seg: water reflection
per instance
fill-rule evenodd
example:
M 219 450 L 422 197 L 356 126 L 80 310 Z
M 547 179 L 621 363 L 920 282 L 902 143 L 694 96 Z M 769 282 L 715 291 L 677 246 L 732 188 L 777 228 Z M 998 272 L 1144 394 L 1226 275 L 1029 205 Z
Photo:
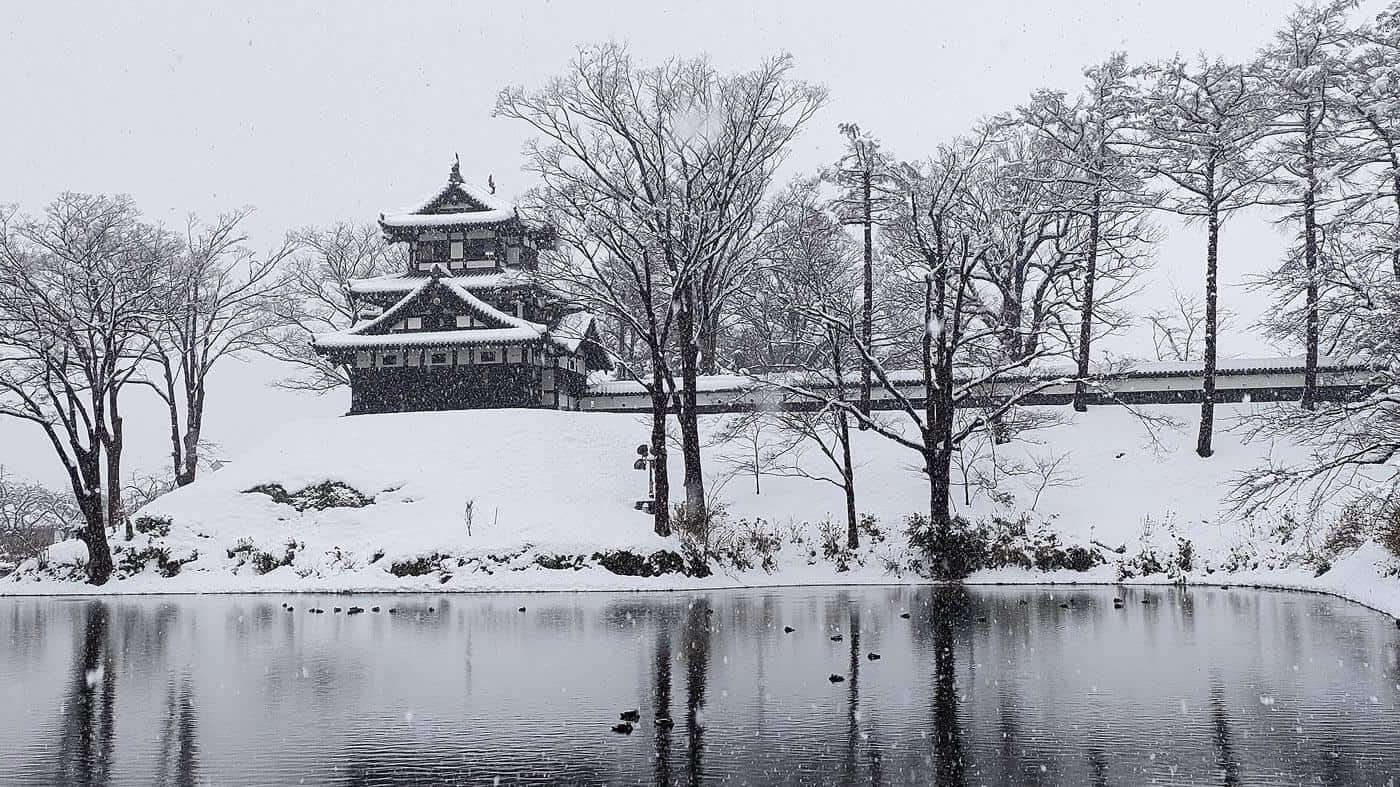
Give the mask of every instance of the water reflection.
M 1400 774 L 1392 734 L 1400 720 L 1400 636 L 1383 617 L 1344 602 L 1294 594 L 1211 590 L 872 588 L 640 595 L 325 598 L 225 597 L 96 601 L 0 599 L 0 752 L 0 783 L 99 785 L 233 783 L 367 785 L 428 784 L 831 784 L 1380 784 Z M 635 707 L 643 717 L 632 736 L 611 733 L 619 712 Z M 353 604 L 387 610 L 354 616 L 306 611 Z
M 192 787 L 200 782 L 199 775 L 197 725 L 190 676 L 184 676 L 177 681 L 172 681 L 167 695 L 165 721 L 161 739 L 159 767 L 155 783 L 164 787 Z
M 114 744 L 113 728 L 115 708 L 116 677 L 112 655 L 108 643 L 109 610 L 103 602 L 93 601 L 87 604 L 81 630 L 82 634 L 70 673 L 68 694 L 63 704 L 55 779 L 57 783 L 87 787 L 101 787 L 108 784 Z

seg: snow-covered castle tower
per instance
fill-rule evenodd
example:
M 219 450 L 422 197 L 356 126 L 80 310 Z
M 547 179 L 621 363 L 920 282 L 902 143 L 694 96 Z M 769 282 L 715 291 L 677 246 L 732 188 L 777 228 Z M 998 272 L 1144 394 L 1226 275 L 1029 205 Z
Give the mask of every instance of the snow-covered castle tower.
M 351 288 L 357 323 L 346 330 L 314 336 L 313 349 L 348 368 L 352 391 L 351 414 L 495 407 L 533 407 L 576 410 L 590 371 L 612 368 L 599 343 L 592 316 L 576 308 L 536 277 L 539 250 L 552 242 L 550 228 L 527 226 L 513 206 L 462 178 L 458 162 L 453 164 L 446 186 L 421 205 L 379 217 L 386 241 L 408 244 L 408 267 L 401 273 L 353 282 Z

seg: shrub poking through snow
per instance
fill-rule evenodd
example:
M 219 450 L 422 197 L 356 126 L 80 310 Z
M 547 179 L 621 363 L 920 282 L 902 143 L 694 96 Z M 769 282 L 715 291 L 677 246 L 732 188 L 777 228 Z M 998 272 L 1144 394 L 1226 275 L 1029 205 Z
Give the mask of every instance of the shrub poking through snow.
M 419 556 L 412 559 L 392 562 L 389 567 L 389 573 L 397 577 L 422 576 L 442 570 L 443 562 L 451 557 L 447 554 L 434 552 L 429 554 Z
M 535 556 L 533 563 L 547 570 L 563 570 L 568 569 L 579 570 L 587 566 L 587 559 L 582 555 L 542 555 Z
M 615 550 L 604 552 L 593 553 L 592 559 L 612 573 L 624 576 L 633 576 L 648 577 L 685 572 L 686 563 L 682 556 L 670 550 L 659 550 L 645 557 L 627 550 Z
M 953 517 L 949 528 L 942 530 L 936 527 L 924 515 L 916 514 L 906 519 L 906 533 L 910 548 L 914 555 L 912 560 L 914 571 L 940 580 L 955 581 L 964 578 L 985 565 L 987 557 L 988 539 L 962 516 Z
M 285 543 L 282 554 L 278 556 L 258 548 L 251 539 L 244 538 L 239 540 L 227 553 L 230 559 L 237 559 L 237 568 L 250 564 L 258 575 L 266 574 L 283 566 L 292 565 L 299 551 L 305 548 L 305 543 L 289 540 Z
M 1396 557 L 1400 559 L 1400 509 L 1392 508 L 1389 515 L 1379 523 L 1377 535 L 1378 543 Z
M 189 555 L 180 559 L 173 559 L 168 549 L 161 546 L 151 545 L 139 550 L 133 549 L 125 550 L 117 564 L 119 575 L 133 576 L 144 572 L 153 560 L 157 570 L 162 577 L 169 578 L 179 575 L 183 565 L 198 559 L 198 551 L 193 552 Z
M 156 537 L 164 537 L 169 535 L 172 524 L 172 518 L 161 516 L 138 516 L 132 522 L 135 532 Z
M 997 516 L 973 523 L 960 516 L 953 517 L 951 526 L 946 533 L 938 533 L 921 514 L 907 519 L 906 532 L 914 556 L 912 568 L 918 573 L 947 581 L 959 580 L 978 570 L 1014 567 L 1044 571 L 1067 570 L 1082 572 L 1104 564 L 1106 560 L 1098 550 L 1084 546 L 1063 544 L 1058 535 L 1041 524 L 1033 527 L 1027 514 L 1013 520 Z
M 1400 557 L 1400 499 L 1390 494 L 1365 494 L 1345 505 L 1328 525 L 1320 548 L 1319 563 L 1329 563 L 1359 548 L 1368 540 L 1373 539 L 1393 555 Z
M 1144 520 L 1135 553 L 1129 549 L 1116 562 L 1118 580 L 1163 574 L 1174 583 L 1184 584 L 1189 574 L 1197 569 L 1195 547 L 1191 539 L 1179 533 L 1173 519 L 1169 516 L 1163 524 L 1149 517 Z M 1210 567 L 1202 567 L 1209 573 Z
M 771 527 L 766 520 L 759 518 L 752 520 L 740 520 L 736 525 L 722 527 L 712 540 L 712 552 L 717 562 L 739 571 L 760 567 L 766 572 L 771 573 L 777 568 L 776 556 L 784 543 L 776 528 Z
M 276 503 L 290 505 L 298 511 L 315 510 L 323 510 L 331 508 L 361 508 L 373 504 L 374 498 L 365 495 L 347 484 L 337 481 L 327 481 L 308 486 L 294 492 L 289 492 L 282 485 L 275 483 L 258 485 L 245 490 L 244 493 L 258 493 L 267 495 Z

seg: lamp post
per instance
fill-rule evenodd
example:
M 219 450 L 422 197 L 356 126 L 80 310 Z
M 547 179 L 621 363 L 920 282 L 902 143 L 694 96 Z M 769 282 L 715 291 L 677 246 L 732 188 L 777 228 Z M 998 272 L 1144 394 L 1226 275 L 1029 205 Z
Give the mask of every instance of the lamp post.
M 648 486 L 646 499 L 635 501 L 634 508 L 649 515 L 654 512 L 655 478 L 652 469 L 655 463 L 655 457 L 650 451 L 650 446 L 646 443 L 638 445 L 636 452 L 638 457 L 634 462 L 633 466 L 634 470 L 647 471 L 647 480 Z

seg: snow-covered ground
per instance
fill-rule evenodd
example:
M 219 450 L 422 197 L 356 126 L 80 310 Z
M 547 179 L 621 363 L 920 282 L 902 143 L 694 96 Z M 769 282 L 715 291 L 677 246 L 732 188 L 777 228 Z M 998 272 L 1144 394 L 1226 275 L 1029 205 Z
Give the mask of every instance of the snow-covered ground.
M 762 476 L 757 480 L 741 466 L 752 444 L 711 445 L 706 458 L 711 492 L 726 506 L 730 523 L 762 518 L 773 532 L 806 539 L 779 549 L 773 570 L 721 571 L 707 578 L 621 576 L 585 559 L 581 568 L 542 568 L 536 558 L 588 558 L 596 553 L 623 550 L 640 556 L 681 551 L 679 539 L 653 536 L 649 517 L 632 506 L 646 491 L 645 474 L 632 469 L 636 448 L 649 435 L 646 419 L 628 415 L 509 410 L 384 415 L 305 420 L 288 426 L 277 439 L 245 453 L 224 468 L 152 503 L 139 516 L 170 518 L 169 534 L 139 534 L 116 558 L 157 547 L 166 561 L 183 563 L 175 577 L 162 576 L 155 557 L 133 563 L 147 567 L 98 589 L 100 593 L 294 591 L 663 589 L 790 584 L 865 584 L 921 581 L 916 575 L 890 568 L 907 558 L 902 535 L 904 518 L 925 508 L 928 494 L 914 453 L 870 433 L 856 433 L 858 509 L 875 516 L 886 540 L 862 549 L 857 562 L 842 572 L 819 554 L 821 522 L 843 522 L 844 501 L 837 486 L 804 478 Z M 1256 584 L 1330 591 L 1400 616 L 1400 581 L 1394 574 L 1395 559 L 1372 543 L 1340 559 L 1322 576 L 1285 560 L 1286 551 L 1266 535 L 1283 519 L 1278 509 L 1246 523 L 1224 501 L 1236 473 L 1274 456 L 1288 459 L 1298 448 L 1245 442 L 1230 427 L 1252 404 L 1219 407 L 1216 455 L 1205 461 L 1194 455 L 1195 407 L 1159 405 L 1148 412 L 1182 420 L 1183 429 L 1149 429 L 1121 408 L 1097 407 L 1077 416 L 1067 408 L 1045 408 L 1062 421 L 996 448 L 1004 465 L 1020 465 L 1022 471 L 998 478 L 998 500 L 954 489 L 959 507 L 970 518 L 1027 513 L 1070 544 L 1124 546 L 1131 557 L 1146 544 L 1170 551 L 1182 537 L 1190 540 L 1196 560 L 1185 581 L 1215 584 Z M 327 482 L 343 483 L 374 502 L 360 507 L 296 508 L 250 488 L 276 483 L 290 493 Z M 1106 550 L 1109 563 L 1086 572 L 981 571 L 970 582 L 1115 582 L 1119 556 Z M 39 579 L 31 565 L 0 584 L 0 594 L 95 592 L 82 582 Z M 82 545 L 69 541 L 50 550 L 48 574 L 84 556 Z M 829 474 L 815 448 L 805 453 L 803 468 Z M 680 455 L 672 453 L 673 498 L 679 499 Z M 389 567 L 415 564 L 422 573 L 397 577 Z M 725 416 L 706 417 L 705 432 L 713 437 Z M 1180 577 L 1154 574 L 1130 582 L 1167 582 Z

